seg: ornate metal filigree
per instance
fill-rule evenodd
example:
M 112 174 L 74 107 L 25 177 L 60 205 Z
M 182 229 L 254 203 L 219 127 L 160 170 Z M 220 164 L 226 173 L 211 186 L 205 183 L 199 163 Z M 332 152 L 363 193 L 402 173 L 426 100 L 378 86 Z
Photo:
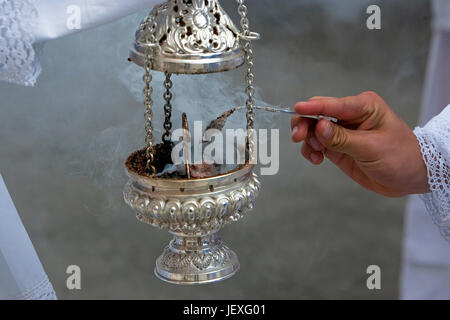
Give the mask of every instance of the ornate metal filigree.
M 202 179 L 181 179 L 161 179 L 154 176 L 156 168 L 154 157 L 161 154 L 157 146 L 153 149 L 153 125 L 151 76 L 150 69 L 165 72 L 166 76 L 164 98 L 166 102 L 164 107 L 165 115 L 163 142 L 170 147 L 172 82 L 170 78 L 170 74 L 194 74 L 220 72 L 237 68 L 247 61 L 247 129 L 253 129 L 253 79 L 253 54 L 250 42 L 259 38 L 259 34 L 250 31 L 246 7 L 243 0 L 237 0 L 241 19 L 242 33 L 238 30 L 220 5 L 218 0 L 168 0 L 156 6 L 141 23 L 136 33 L 136 38 L 130 51 L 130 60 L 145 68 L 146 125 L 147 159 L 148 175 L 137 174 L 127 163 L 126 168 L 130 179 L 124 190 L 124 199 L 136 212 L 138 219 L 143 222 L 168 231 L 174 235 L 174 239 L 157 260 L 155 272 L 158 277 L 166 281 L 178 284 L 198 284 L 223 280 L 233 275 L 240 268 L 236 254 L 222 243 L 217 237 L 217 233 L 224 225 L 239 220 L 249 211 L 253 209 L 255 199 L 259 193 L 260 183 L 253 171 L 253 166 L 250 162 L 230 173 Z M 253 149 L 249 143 L 250 155 Z
M 156 36 L 163 54 L 181 54 L 218 53 L 236 50 L 239 48 L 239 42 L 237 36 L 239 32 L 231 20 L 216 0 L 193 0 L 191 1 L 181 0 L 168 1 L 167 6 L 161 14 L 163 22 L 159 24 L 156 32 Z
M 136 34 L 136 40 L 130 52 L 130 58 L 139 65 L 143 65 L 145 49 L 149 44 L 145 41 L 149 38 L 149 34 L 155 26 L 153 34 L 155 38 L 152 46 L 156 48 L 153 59 L 153 69 L 173 73 L 206 73 L 230 70 L 241 66 L 244 62 L 244 52 L 241 48 L 240 40 L 242 36 L 230 18 L 222 8 L 217 0 L 169 0 L 157 7 L 153 13 L 156 17 L 155 24 L 148 16 L 143 20 Z
M 176 235 L 168 247 L 166 247 L 161 256 L 157 259 L 155 271 L 156 275 L 163 280 L 179 284 L 191 284 L 212 282 L 224 279 L 233 275 L 239 268 L 239 262 L 235 253 L 226 246 L 218 239 L 216 234 L 195 238 L 187 238 Z
M 252 210 L 260 189 L 260 182 L 254 173 L 252 165 L 246 165 L 236 171 L 223 175 L 204 179 L 182 180 L 161 179 L 141 176 L 135 173 L 127 166 L 127 172 L 130 178 L 124 189 L 124 199 L 136 212 L 140 221 L 168 231 L 175 236 L 171 243 L 157 260 L 155 272 L 158 277 L 168 282 L 188 284 L 209 282 L 221 280 L 231 276 L 239 269 L 239 264 L 236 254 L 221 242 L 217 237 L 217 233 L 224 225 L 241 219 L 248 211 Z
M 245 213 L 253 209 L 255 199 L 259 192 L 260 184 L 255 174 L 252 174 L 244 184 L 230 185 L 228 189 L 219 193 L 212 192 L 206 187 L 203 193 L 193 196 L 188 196 L 177 187 L 178 194 L 169 195 L 164 192 L 148 192 L 147 187 L 143 187 L 131 179 L 127 184 L 124 191 L 124 199 L 137 213 L 137 217 L 140 221 L 162 229 L 177 233 L 194 234 L 209 234 L 213 230 L 218 230 L 225 224 L 237 221 L 243 217 Z
M 162 267 L 172 270 L 185 270 L 188 268 L 193 268 L 204 271 L 210 268 L 220 267 L 231 260 L 233 256 L 232 251 L 227 246 L 220 244 L 207 251 L 193 252 L 186 252 L 180 253 L 173 250 L 170 246 L 166 247 L 159 260 Z

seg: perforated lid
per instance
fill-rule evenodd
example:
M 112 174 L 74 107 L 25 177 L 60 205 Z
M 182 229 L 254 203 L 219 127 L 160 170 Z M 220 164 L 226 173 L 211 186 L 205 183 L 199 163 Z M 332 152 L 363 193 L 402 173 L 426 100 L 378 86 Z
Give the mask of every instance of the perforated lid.
M 239 31 L 222 8 L 217 0 L 169 0 L 155 8 L 156 15 L 154 29 L 155 40 L 157 44 L 154 49 L 152 70 L 181 74 L 194 74 L 220 72 L 237 68 L 244 63 L 244 53 L 241 46 Z M 143 66 L 145 62 L 145 54 L 148 47 L 147 40 L 150 36 L 149 23 L 152 13 L 142 21 L 136 33 L 136 39 L 130 51 L 130 59 L 138 65 Z

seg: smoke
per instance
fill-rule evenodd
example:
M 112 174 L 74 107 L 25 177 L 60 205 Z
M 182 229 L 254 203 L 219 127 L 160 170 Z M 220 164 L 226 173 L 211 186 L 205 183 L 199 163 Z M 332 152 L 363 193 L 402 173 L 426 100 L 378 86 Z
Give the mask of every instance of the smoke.
M 172 121 L 175 128 L 181 128 L 181 116 L 183 112 L 187 114 L 190 126 L 193 127 L 193 121 L 203 121 L 205 126 L 211 121 L 219 116 L 225 111 L 235 107 L 244 105 L 247 97 L 244 91 L 246 86 L 242 72 L 237 71 L 237 73 L 219 73 L 196 75 L 172 75 L 173 86 L 171 90 L 173 97 L 171 102 L 172 106 Z M 127 68 L 119 72 L 118 76 L 121 82 L 133 95 L 137 102 L 143 103 L 143 83 L 142 79 L 143 69 L 131 63 Z M 152 72 L 153 79 L 152 81 L 154 106 L 153 107 L 155 129 L 158 134 L 162 134 L 162 124 L 164 120 L 163 106 L 165 102 L 162 97 L 165 90 L 163 83 L 166 76 L 161 72 Z M 277 126 L 276 116 L 256 111 L 256 128 L 268 128 Z M 245 115 L 245 110 L 241 110 L 230 118 L 225 128 L 246 128 Z M 256 105 L 270 105 L 263 100 L 261 88 L 256 87 L 255 101 Z
M 272 16 L 282 23 L 286 19 L 279 19 L 285 17 L 287 12 L 290 12 L 294 15 L 305 10 L 308 11 L 319 10 L 324 12 L 331 19 L 342 22 L 347 22 L 355 20 L 370 4 L 374 4 L 374 0 L 342 0 L 338 1 L 332 0 L 279 0 L 275 1 L 271 0 L 256 0 L 260 5 L 266 7 Z
M 57 40 L 54 44 L 48 43 L 43 59 L 44 72 L 32 96 L 21 89 L 5 89 L 5 97 L 15 97 L 4 101 L 6 105 L 34 106 L 16 108 L 1 118 L 5 137 L 20 127 L 31 127 L 36 140 L 30 139 L 30 151 L 42 141 L 47 143 L 31 153 L 35 158 L 42 155 L 42 161 L 56 149 L 59 166 L 66 165 L 70 174 L 88 179 L 105 193 L 105 207 L 114 211 L 121 199 L 120 192 L 125 181 L 123 162 L 128 155 L 145 144 L 142 69 L 126 61 L 128 48 L 138 21 L 148 12 L 144 12 L 119 21 L 111 30 L 108 26 L 75 35 L 68 39 Z M 392 84 L 389 88 L 396 93 L 397 84 L 405 88 L 410 86 L 404 80 L 414 80 L 410 74 L 417 76 L 416 57 L 423 57 L 423 52 L 413 50 L 417 43 L 415 33 L 402 33 L 394 48 L 386 33 L 359 36 L 365 31 L 360 27 L 342 32 L 341 24 L 350 24 L 364 16 L 367 1 L 283 0 L 248 0 L 251 28 L 261 33 L 264 39 L 255 43 L 255 82 L 257 86 L 257 104 L 292 106 L 296 101 L 316 94 L 339 95 L 358 92 L 363 89 L 377 89 L 374 85 L 382 72 Z M 181 127 L 181 114 L 186 111 L 191 127 L 194 120 L 203 120 L 205 125 L 231 107 L 246 104 L 244 68 L 224 73 L 203 75 L 173 75 L 173 129 Z M 153 71 L 155 139 L 159 141 L 162 135 L 164 74 Z M 276 128 L 289 126 L 289 116 L 256 112 L 256 128 Z M 230 117 L 227 128 L 245 128 L 245 111 Z M 232 0 L 222 3 L 237 23 L 236 6 Z M 406 94 L 399 98 L 409 99 L 403 104 L 409 115 L 410 97 Z M 388 62 L 384 57 L 387 50 L 395 50 Z M 368 71 L 372 72 L 358 78 L 349 79 Z M 64 87 L 50 80 L 59 78 Z M 382 61 L 384 65 L 379 68 L 375 61 Z M 417 1 L 409 6 L 419 5 Z M 406 45 L 408 50 L 401 49 Z
M 66 160 L 71 175 L 88 177 L 95 187 L 102 189 L 104 194 L 103 206 L 110 213 L 118 213 L 121 207 L 117 205 L 121 198 L 120 193 L 126 180 L 123 164 L 128 155 L 144 146 L 145 130 L 145 121 L 142 89 L 144 85 L 142 78 L 143 69 L 133 64 L 129 64 L 122 69 L 116 71 L 115 76 L 119 81 L 135 99 L 136 104 L 127 108 L 116 125 L 105 128 L 90 137 L 87 144 L 74 143 L 71 147 L 73 153 L 79 155 Z M 244 105 L 246 101 L 244 76 L 238 72 L 234 76 L 241 79 L 236 81 L 232 74 L 180 75 L 172 75 L 173 86 L 172 113 L 173 130 L 181 127 L 181 116 L 183 112 L 187 112 L 190 128 L 194 128 L 194 121 L 202 121 L 204 126 L 228 109 L 238 105 Z M 153 90 L 154 135 L 156 144 L 161 141 L 163 130 L 164 115 L 163 108 L 164 104 L 163 95 L 165 90 L 163 84 L 165 77 L 163 73 L 152 71 L 153 79 L 152 84 Z M 279 120 L 286 116 L 275 115 L 268 113 L 256 113 L 256 127 L 269 127 L 273 128 L 279 126 Z M 240 111 L 227 122 L 226 129 L 246 128 L 245 111 Z M 88 117 L 89 110 L 85 110 L 82 114 L 73 115 L 70 126 L 77 127 L 84 121 L 80 117 Z M 260 105 L 267 105 L 261 99 L 261 90 L 256 88 L 256 103 Z
M 296 100 L 285 101 L 286 89 L 296 84 L 289 95 L 298 100 L 317 94 L 338 94 L 343 91 L 342 84 L 347 82 L 332 82 L 320 79 L 331 73 L 336 74 L 347 68 L 347 77 L 352 77 L 352 71 L 367 63 L 365 55 L 377 56 L 382 55 L 384 51 L 374 51 L 370 42 L 366 47 L 358 47 L 362 53 L 350 62 L 346 57 L 348 46 L 359 45 L 355 41 L 354 34 L 361 33 L 361 28 L 351 34 L 342 33 L 342 25 L 349 25 L 364 18 L 368 1 L 351 1 L 305 0 L 301 1 L 283 0 L 255 0 L 248 3 L 249 8 L 262 8 L 249 11 L 252 27 L 263 35 L 263 40 L 255 42 L 256 84 L 265 84 L 264 89 L 256 88 L 257 105 L 292 105 Z M 130 153 L 144 146 L 144 120 L 142 68 L 130 63 L 125 66 L 115 67 L 111 76 L 119 80 L 120 84 L 134 97 L 136 104 L 120 117 L 120 122 L 103 130 L 92 138 L 87 146 L 80 147 L 78 152 L 83 155 L 84 162 L 71 160 L 72 171 L 85 175 L 100 187 L 106 186 L 106 206 L 111 210 L 120 199 L 117 194 L 124 182 L 123 161 Z M 246 97 L 245 92 L 244 67 L 231 72 L 201 75 L 173 75 L 172 123 L 174 129 L 181 127 L 181 114 L 186 111 L 191 129 L 194 121 L 202 120 L 205 125 L 228 109 L 245 104 Z M 152 72 L 153 78 L 152 84 L 153 90 L 154 134 L 157 142 L 161 140 L 164 117 L 163 108 L 164 74 L 160 72 Z M 256 128 L 278 128 L 288 125 L 290 119 L 285 115 L 266 113 L 256 111 Z M 245 128 L 245 110 L 229 118 L 226 128 Z M 227 12 L 237 21 L 234 2 L 224 2 Z M 140 18 L 132 17 L 121 22 L 122 27 L 132 28 Z M 396 79 L 404 74 L 401 70 L 415 70 L 410 61 L 394 74 Z M 275 74 L 265 74 L 265 63 L 274 64 L 279 72 Z M 306 57 L 304 61 L 294 63 L 301 66 L 301 74 L 294 72 L 293 61 L 298 59 L 297 55 Z M 295 39 L 303 39 L 305 48 L 297 43 Z M 124 51 L 115 50 L 124 60 Z M 357 93 L 358 83 L 354 83 L 353 93 Z M 273 52 L 278 53 L 278 59 L 273 60 Z M 271 98 L 265 103 L 266 96 Z

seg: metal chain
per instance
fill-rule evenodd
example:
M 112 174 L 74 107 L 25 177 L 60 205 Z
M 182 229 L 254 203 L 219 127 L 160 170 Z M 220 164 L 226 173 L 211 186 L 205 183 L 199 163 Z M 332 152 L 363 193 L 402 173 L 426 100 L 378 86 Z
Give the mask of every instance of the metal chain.
M 151 71 L 153 63 L 153 45 L 157 43 L 155 35 L 156 25 L 155 19 L 156 21 L 157 10 L 153 10 L 151 13 L 147 22 L 148 36 L 146 40 L 147 46 L 145 53 L 144 73 L 143 80 L 145 84 L 143 91 L 144 96 L 145 114 L 145 118 L 146 122 L 145 126 L 146 134 L 145 140 L 146 146 L 146 154 L 147 160 L 146 167 L 150 175 L 156 175 L 156 170 L 154 164 L 154 155 L 153 151 L 154 147 L 153 126 L 153 113 L 152 109 L 153 105 L 153 101 L 151 97 L 153 90 L 151 84 L 152 78 Z
M 248 144 L 250 159 L 252 162 L 254 155 L 254 110 L 255 100 L 254 102 L 255 89 L 253 85 L 254 83 L 254 67 L 253 52 L 252 45 L 250 40 L 244 40 L 244 49 L 247 69 L 246 76 L 246 82 L 247 86 L 245 91 L 247 95 L 246 108 L 247 106 L 247 120 L 248 140 Z M 238 5 L 238 12 L 241 18 L 240 23 L 243 30 L 243 35 L 247 36 L 251 35 L 249 23 L 247 16 L 247 8 L 244 3 L 244 0 L 236 0 Z
M 163 97 L 166 103 L 165 103 L 164 107 L 165 121 L 163 126 L 164 126 L 165 131 L 162 137 L 163 142 L 167 143 L 168 142 L 169 142 L 171 137 L 172 121 L 171 123 L 172 108 L 171 101 L 173 97 L 173 95 L 171 91 L 173 84 L 171 80 L 171 74 L 167 72 L 164 73 L 166 77 L 164 82 L 164 86 L 166 90 L 164 93 Z

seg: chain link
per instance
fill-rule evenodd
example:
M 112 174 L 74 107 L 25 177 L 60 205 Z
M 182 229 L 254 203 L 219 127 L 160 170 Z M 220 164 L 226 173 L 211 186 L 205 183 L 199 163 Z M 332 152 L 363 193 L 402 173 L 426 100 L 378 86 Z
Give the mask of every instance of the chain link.
M 157 10 L 153 10 L 149 16 L 149 18 L 146 22 L 146 28 L 148 28 L 148 36 L 146 40 L 147 46 L 145 53 L 144 73 L 143 80 L 145 84 L 143 91 L 144 96 L 145 114 L 145 119 L 146 123 L 145 125 L 146 135 L 145 139 L 146 147 L 146 154 L 147 160 L 146 167 L 150 175 L 155 175 L 156 171 L 154 163 L 154 144 L 153 129 L 154 131 L 153 122 L 153 101 L 151 97 L 153 90 L 151 85 L 152 79 L 151 71 L 153 62 L 153 46 L 156 42 L 155 32 L 156 28 L 156 20 Z
M 169 142 L 171 137 L 172 121 L 171 123 L 172 108 L 171 101 L 173 97 L 173 95 L 171 91 L 173 84 L 171 80 L 171 74 L 167 72 L 165 72 L 165 77 L 164 86 L 166 90 L 164 93 L 163 97 L 166 103 L 165 103 L 164 107 L 165 121 L 163 126 L 164 126 L 165 131 L 162 137 L 163 142 L 167 143 L 168 142 Z
M 245 78 L 247 86 L 245 91 L 247 95 L 246 105 L 247 109 L 247 115 L 248 147 L 249 151 L 250 161 L 254 161 L 254 144 L 255 140 L 254 133 L 254 108 L 255 102 L 254 97 L 255 93 L 254 82 L 254 67 L 253 52 L 252 45 L 250 40 L 244 40 L 244 49 L 247 69 Z M 246 5 L 244 4 L 244 0 L 236 0 L 238 7 L 238 14 L 241 16 L 240 23 L 243 30 L 243 35 L 247 36 L 251 35 L 249 23 L 247 16 L 248 11 Z

